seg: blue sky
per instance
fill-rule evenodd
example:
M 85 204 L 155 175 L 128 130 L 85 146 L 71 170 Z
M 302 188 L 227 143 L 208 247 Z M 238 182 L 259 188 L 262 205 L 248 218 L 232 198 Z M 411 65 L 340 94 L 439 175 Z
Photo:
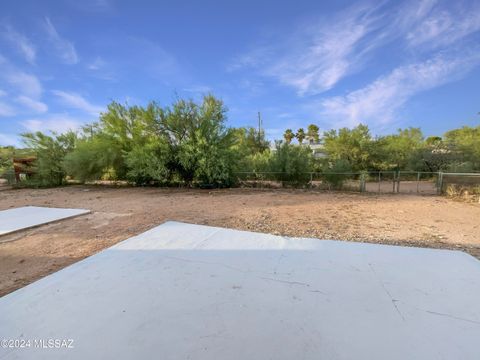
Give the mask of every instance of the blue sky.
M 112 100 L 134 104 L 145 104 L 151 99 L 168 106 L 177 96 L 197 99 L 210 92 L 223 99 L 228 108 L 228 123 L 232 126 L 256 126 L 257 111 L 261 111 L 268 138 L 279 138 L 286 128 L 296 129 L 315 122 L 322 130 L 365 123 L 377 134 L 391 133 L 400 127 L 420 126 L 427 135 L 440 134 L 453 127 L 480 124 L 480 1 L 300 1 L 141 1 L 95 0 L 33 1 L 3 1 L 0 5 L 0 144 L 19 144 L 18 133 L 40 130 L 64 131 L 98 119 L 98 113 Z

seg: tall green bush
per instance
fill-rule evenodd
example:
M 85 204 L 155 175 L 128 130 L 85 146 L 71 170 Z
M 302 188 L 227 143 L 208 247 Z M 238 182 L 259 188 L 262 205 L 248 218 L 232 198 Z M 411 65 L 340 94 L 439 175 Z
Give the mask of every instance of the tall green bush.
M 128 169 L 127 174 L 127 179 L 137 184 L 142 185 L 155 183 L 160 185 L 169 183 L 171 177 L 171 173 L 168 165 L 170 160 L 168 146 L 165 142 L 161 141 L 156 142 L 152 142 L 142 147 L 134 147 L 131 151 L 126 154 L 126 164 Z
M 313 157 L 311 149 L 307 147 L 293 145 L 285 142 L 278 142 L 275 150 L 269 160 L 269 171 L 274 173 L 275 179 L 281 181 L 286 185 L 299 186 L 306 185 L 310 180 L 310 173 L 313 163 Z
M 344 182 L 348 179 L 350 175 L 348 173 L 352 172 L 352 168 L 349 162 L 343 159 L 338 159 L 340 160 L 335 161 L 331 166 L 326 168 L 323 173 L 323 179 L 334 189 L 342 189 Z
M 67 154 L 74 148 L 77 137 L 75 133 L 70 131 L 64 134 L 60 134 L 52 133 L 52 135 L 47 135 L 40 132 L 22 134 L 23 139 L 27 146 L 33 149 L 36 155 L 35 168 L 35 174 L 30 185 L 39 186 L 58 186 L 64 183 L 66 174 L 63 162 Z
M 76 147 L 64 157 L 63 165 L 67 174 L 75 179 L 83 182 L 88 181 L 101 179 L 108 171 L 112 180 L 123 179 L 122 175 L 124 171 L 124 162 L 121 148 L 119 144 L 108 137 L 100 135 L 96 135 L 91 138 L 79 140 Z

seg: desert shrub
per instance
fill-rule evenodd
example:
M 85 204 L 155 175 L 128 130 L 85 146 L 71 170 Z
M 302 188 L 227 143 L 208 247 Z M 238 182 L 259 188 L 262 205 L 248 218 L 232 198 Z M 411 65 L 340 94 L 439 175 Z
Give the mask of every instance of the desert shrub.
M 470 185 L 448 184 L 445 189 L 445 194 L 449 197 L 469 202 L 480 202 L 480 186 L 476 185 Z
M 347 173 L 352 172 L 352 167 L 348 161 L 341 159 L 334 162 L 331 166 L 326 168 L 324 171 L 323 179 L 333 188 L 336 189 L 340 189 L 348 178 L 352 176 Z
M 59 135 L 53 132 L 51 136 L 39 132 L 22 134 L 23 140 L 36 153 L 35 170 L 35 175 L 25 184 L 31 186 L 58 186 L 64 183 L 66 173 L 63 164 L 64 159 L 67 154 L 73 150 L 76 139 L 76 133 L 70 132 Z
M 74 150 L 65 156 L 63 163 L 66 174 L 74 178 L 83 182 L 85 181 L 101 179 L 105 173 L 109 172 L 111 180 L 124 179 L 118 175 L 124 173 L 124 163 L 121 149 L 116 142 L 112 141 L 106 137 L 97 136 L 90 139 L 84 139 L 78 142 Z
M 167 184 L 170 179 L 170 171 L 168 167 L 169 160 L 169 150 L 166 143 L 160 141 L 150 143 L 143 147 L 136 147 L 126 155 L 125 159 L 126 165 L 128 169 L 127 174 L 127 179 L 139 185 L 143 185 L 151 183 L 162 184 Z
M 0 147 L 0 176 L 7 171 L 13 169 L 13 164 L 12 159 L 14 155 L 15 149 L 15 148 L 11 146 L 6 146 L 8 147 Z
M 163 116 L 159 118 L 158 127 L 160 132 L 168 141 L 171 157 L 170 167 L 171 171 L 182 179 L 185 183 L 211 187 L 231 185 L 236 159 L 234 148 L 235 138 L 233 130 L 226 127 L 226 109 L 221 101 L 210 95 L 204 97 L 202 103 L 197 104 L 192 101 L 179 100 L 170 108 L 165 108 L 162 113 Z
M 276 149 L 269 159 L 268 166 L 268 170 L 274 173 L 273 177 L 277 180 L 290 185 L 297 186 L 306 185 L 310 180 L 310 172 L 312 168 L 313 160 L 313 156 L 309 147 L 297 146 L 283 142 L 276 144 Z

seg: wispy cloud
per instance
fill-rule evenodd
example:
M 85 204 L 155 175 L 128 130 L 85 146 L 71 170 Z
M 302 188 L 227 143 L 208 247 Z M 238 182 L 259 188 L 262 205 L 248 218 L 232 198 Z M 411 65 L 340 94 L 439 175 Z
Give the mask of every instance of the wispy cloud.
M 26 131 L 31 132 L 41 131 L 44 132 L 51 131 L 59 133 L 63 133 L 72 130 L 74 131 L 80 128 L 83 124 L 92 119 L 81 119 L 75 118 L 67 114 L 52 114 L 47 117 L 41 118 L 34 118 L 28 119 L 21 121 L 21 124 Z
M 89 70 L 96 71 L 101 70 L 106 66 L 106 62 L 100 57 L 96 57 L 92 62 L 87 65 L 87 67 Z
M 379 19 L 372 13 L 370 8 L 364 7 L 356 7 L 320 25 L 316 24 L 306 27 L 306 31 L 301 32 L 295 36 L 295 47 L 293 51 L 275 61 L 265 69 L 265 73 L 278 79 L 283 83 L 294 87 L 300 95 L 319 93 L 330 89 L 347 75 L 357 70 L 363 56 L 377 45 L 374 41 L 366 39 L 366 35 L 372 32 L 378 25 Z
M 37 113 L 44 112 L 49 108 L 39 100 L 43 92 L 43 88 L 39 79 L 34 75 L 20 70 L 6 59 L 0 56 L 0 65 L 2 69 L 0 72 L 0 80 L 8 91 L 8 99 L 7 96 L 7 92 L 2 89 L 0 91 L 0 97 L 5 98 L 0 104 L 0 116 L 13 116 L 26 110 L 32 110 Z M 14 103 L 22 105 L 22 107 L 14 106 Z
M 16 112 L 14 108 L 8 104 L 2 101 L 0 101 L 0 117 L 10 117 L 16 115 Z
M 393 121 L 396 114 L 410 98 L 419 93 L 459 79 L 480 62 L 480 53 L 472 52 L 461 57 L 451 58 L 439 56 L 427 61 L 398 67 L 386 76 L 382 76 L 366 86 L 342 96 L 338 96 L 322 99 L 319 104 L 321 114 L 337 126 L 354 126 L 361 122 L 372 124 L 383 124 Z
M 67 0 L 71 5 L 80 10 L 87 12 L 111 12 L 114 8 L 113 1 L 109 0 L 84 0 L 80 1 L 76 0 Z
M 63 104 L 71 107 L 72 108 L 81 110 L 85 112 L 93 115 L 97 115 L 101 112 L 105 110 L 104 107 L 92 104 L 82 96 L 76 93 L 72 92 L 68 92 L 57 90 L 53 90 L 52 93 L 56 95 L 60 99 Z
M 15 66 L 10 63 L 7 59 L 0 55 L 0 63 L 1 69 L 0 74 L 0 78 L 9 91 L 13 88 L 16 92 L 20 92 L 21 94 L 36 98 L 40 97 L 43 91 L 43 88 L 39 80 L 35 75 L 27 73 L 19 69 Z
M 73 43 L 66 39 L 60 36 L 50 19 L 46 16 L 44 26 L 50 41 L 63 62 L 70 64 L 74 64 L 78 63 L 79 59 L 75 48 Z
M 35 75 L 27 73 L 12 67 L 10 67 L 3 75 L 7 82 L 18 91 L 22 94 L 34 98 L 39 98 L 43 92 L 43 88 L 39 79 Z
M 48 106 L 44 103 L 40 101 L 36 100 L 24 95 L 22 95 L 15 98 L 16 102 L 22 105 L 28 109 L 33 111 L 37 113 L 44 113 L 48 111 Z
M 105 61 L 102 57 L 98 56 L 93 60 L 86 64 L 86 67 L 89 71 L 92 76 L 99 79 L 110 81 L 116 81 L 117 77 L 115 69 L 117 65 L 112 63 Z
M 31 64 L 35 64 L 36 54 L 36 49 L 29 39 L 24 35 L 16 31 L 11 25 L 7 24 L 4 28 L 3 36 L 20 52 L 27 62 Z
M 448 10 L 441 7 L 435 7 L 417 24 L 407 33 L 406 38 L 410 46 L 423 46 L 427 48 L 434 48 L 451 44 L 467 36 L 480 30 L 480 3 L 477 2 L 469 6 L 468 4 L 462 4 L 462 6 Z
M 206 85 L 192 85 L 181 89 L 186 92 L 203 94 L 212 92 L 212 88 Z
M 381 6 L 372 6 L 372 4 L 364 4 L 351 7 L 329 18 L 319 18 L 302 23 L 298 29 L 284 39 L 273 41 L 274 45 L 259 46 L 251 51 L 236 58 L 227 67 L 228 72 L 247 67 L 258 68 L 262 75 L 275 78 L 283 84 L 296 88 L 298 95 L 308 95 L 317 94 L 328 90 L 335 86 L 340 80 L 360 69 L 366 55 L 386 41 L 386 36 L 378 30 L 389 21 L 384 15 L 378 13 Z
M 267 45 L 258 45 L 248 52 L 235 58 L 227 67 L 227 71 L 233 71 L 245 68 L 257 69 L 257 74 L 274 78 L 282 84 L 294 88 L 299 96 L 316 95 L 334 88 L 342 79 L 364 69 L 369 60 L 382 48 L 395 42 L 395 47 L 403 46 L 423 52 L 427 48 L 432 49 L 451 44 L 466 37 L 480 29 L 480 6 L 461 6 L 452 9 L 436 0 L 413 0 L 400 3 L 384 2 L 368 2 L 358 3 L 326 18 L 318 18 L 305 21 L 291 35 L 283 34 L 269 41 Z

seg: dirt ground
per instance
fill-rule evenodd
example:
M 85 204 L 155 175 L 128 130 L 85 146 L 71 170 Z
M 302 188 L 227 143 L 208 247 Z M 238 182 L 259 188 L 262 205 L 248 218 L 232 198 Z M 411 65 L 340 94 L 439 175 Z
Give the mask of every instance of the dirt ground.
M 399 194 L 375 194 L 333 193 L 298 190 L 269 190 L 247 189 L 205 190 L 143 188 L 116 188 L 76 186 L 70 186 L 65 188 L 9 190 L 0 192 L 0 210 L 26 205 L 85 208 L 92 210 L 91 214 L 0 237 L 0 296 L 8 293 L 114 244 L 169 220 L 173 220 L 299 237 L 310 237 L 414 246 L 455 249 L 463 250 L 480 259 L 480 204 L 463 203 L 441 197 Z

